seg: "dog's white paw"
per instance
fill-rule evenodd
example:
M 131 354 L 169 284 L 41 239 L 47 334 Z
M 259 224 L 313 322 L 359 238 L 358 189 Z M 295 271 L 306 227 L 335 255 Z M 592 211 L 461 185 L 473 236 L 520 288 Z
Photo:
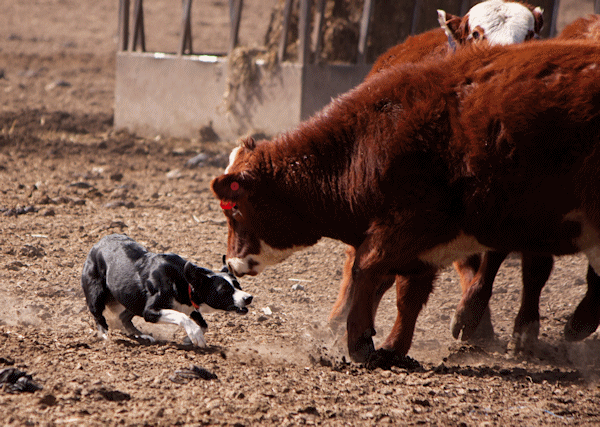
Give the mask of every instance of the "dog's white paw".
M 201 347 L 205 347 L 208 345 L 207 344 L 202 331 L 200 328 L 195 329 L 197 330 L 191 331 L 187 331 L 189 339 L 195 346 Z
M 206 347 L 206 342 L 204 338 L 203 330 L 191 319 L 185 313 L 170 309 L 162 309 L 160 312 L 160 316 L 157 322 L 164 323 L 169 323 L 176 324 L 184 328 L 192 344 L 199 347 Z
M 150 335 L 143 334 L 139 334 L 139 335 L 134 336 L 139 339 L 148 341 L 151 343 L 155 343 L 156 341 L 154 337 Z
M 207 345 L 204 337 L 203 330 L 199 327 L 192 321 L 184 323 L 184 328 L 192 344 L 199 347 L 206 347 Z

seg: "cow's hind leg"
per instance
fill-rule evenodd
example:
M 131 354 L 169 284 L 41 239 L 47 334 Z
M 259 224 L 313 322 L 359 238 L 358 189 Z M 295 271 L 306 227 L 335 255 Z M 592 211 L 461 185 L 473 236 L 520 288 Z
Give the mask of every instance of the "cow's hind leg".
M 489 332 L 493 337 L 493 328 L 491 324 L 491 317 L 489 314 L 489 301 L 491 297 L 494 280 L 500 266 L 508 254 L 504 252 L 499 252 L 491 251 L 484 254 L 477 272 L 469 284 L 465 287 L 465 279 L 470 276 L 460 271 L 460 268 L 467 269 L 473 268 L 477 263 L 467 260 L 465 264 L 459 264 L 458 268 L 461 275 L 461 285 L 463 289 L 463 295 L 456 310 L 451 323 L 451 330 L 454 337 L 458 339 L 466 340 L 472 337 L 481 321 L 487 313 L 489 324 Z
M 513 333 L 514 350 L 518 352 L 527 349 L 533 348 L 538 338 L 540 322 L 539 307 L 539 303 L 541 292 L 551 273 L 553 266 L 553 260 L 552 256 L 543 256 L 527 254 L 522 254 L 522 271 L 523 285 L 521 303 L 520 309 L 515 319 Z
M 600 278 L 590 264 L 588 267 L 587 276 L 588 289 L 586 294 L 565 326 L 564 332 L 566 341 L 579 341 L 584 339 L 596 331 L 600 323 Z

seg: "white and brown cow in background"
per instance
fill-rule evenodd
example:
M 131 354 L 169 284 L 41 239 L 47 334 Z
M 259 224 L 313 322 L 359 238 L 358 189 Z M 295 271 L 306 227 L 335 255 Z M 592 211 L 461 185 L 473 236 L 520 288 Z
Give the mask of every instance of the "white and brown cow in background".
M 476 43 L 485 42 L 491 45 L 507 45 L 519 43 L 538 37 L 543 25 L 543 12 L 541 8 L 518 2 L 501 0 L 487 0 L 472 7 L 464 17 L 455 16 L 438 9 L 438 19 L 440 23 L 440 27 L 407 38 L 404 42 L 392 47 L 378 57 L 366 79 L 381 71 L 397 65 L 418 62 L 427 59 L 440 59 L 460 47 Z
M 357 86 L 296 128 L 269 141 L 256 142 L 246 139 L 232 154 L 225 174 L 212 180 L 213 193 L 222 201 L 229 228 L 227 262 L 235 275 L 256 274 L 299 249 L 315 244 L 322 236 L 337 239 L 355 248 L 347 331 L 349 353 L 356 362 L 407 355 L 411 343 L 416 320 L 431 291 L 438 270 L 456 260 L 489 250 L 557 255 L 584 252 L 590 263 L 588 279 L 597 280 L 600 269 L 600 47 L 585 43 L 546 41 L 532 44 L 503 47 L 461 49 L 444 60 L 396 67 Z M 404 285 L 397 287 L 398 319 L 380 351 L 375 352 L 373 340 L 377 295 L 392 286 L 397 275 L 403 277 Z

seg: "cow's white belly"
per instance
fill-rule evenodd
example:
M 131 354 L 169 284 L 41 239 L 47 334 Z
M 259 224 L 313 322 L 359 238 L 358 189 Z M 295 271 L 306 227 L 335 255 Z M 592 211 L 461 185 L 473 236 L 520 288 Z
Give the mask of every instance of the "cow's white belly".
M 482 253 L 491 249 L 479 243 L 474 236 L 467 235 L 461 232 L 456 238 L 448 242 L 438 245 L 431 249 L 420 254 L 419 258 L 420 260 L 440 268 L 446 267 L 455 261 L 477 253 Z

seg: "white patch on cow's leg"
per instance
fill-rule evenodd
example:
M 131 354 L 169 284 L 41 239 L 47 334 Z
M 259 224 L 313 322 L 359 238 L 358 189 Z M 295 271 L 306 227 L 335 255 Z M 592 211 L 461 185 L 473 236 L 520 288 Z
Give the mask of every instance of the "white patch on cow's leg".
M 305 248 L 305 246 L 293 246 L 292 248 L 284 249 L 277 249 L 272 247 L 260 240 L 260 249 L 258 254 L 250 254 L 242 258 L 236 257 L 226 259 L 229 270 L 235 275 L 239 277 L 246 274 L 255 275 L 263 271 L 265 267 L 274 265 L 284 260 L 297 251 Z
M 568 213 L 564 218 L 565 221 L 574 221 L 580 223 L 581 227 L 581 234 L 575 240 L 575 242 L 581 251 L 584 252 L 588 259 L 589 264 L 595 270 L 596 274 L 600 274 L 600 232 L 592 225 L 583 212 L 575 210 Z
M 206 347 L 206 341 L 205 341 L 202 329 L 189 317 L 185 314 L 175 310 L 167 309 L 159 310 L 160 317 L 158 319 L 158 323 L 168 323 L 182 326 L 193 344 L 200 347 Z
M 519 332 L 514 332 L 511 340 L 508 345 L 508 350 L 513 353 L 517 354 L 524 351 L 530 351 L 534 350 L 537 343 L 538 343 L 539 330 L 540 324 L 537 320 L 528 324 Z
M 600 246 L 596 246 L 584 251 L 588 259 L 588 261 L 590 265 L 593 269 L 596 274 L 600 274 L 600 261 Z
M 419 259 L 438 268 L 443 268 L 449 265 L 454 261 L 465 258 L 476 253 L 480 253 L 488 251 L 491 248 L 488 248 L 478 242 L 475 237 L 464 234 L 462 231 L 456 238 L 448 242 L 438 245 L 431 249 L 420 254 Z

